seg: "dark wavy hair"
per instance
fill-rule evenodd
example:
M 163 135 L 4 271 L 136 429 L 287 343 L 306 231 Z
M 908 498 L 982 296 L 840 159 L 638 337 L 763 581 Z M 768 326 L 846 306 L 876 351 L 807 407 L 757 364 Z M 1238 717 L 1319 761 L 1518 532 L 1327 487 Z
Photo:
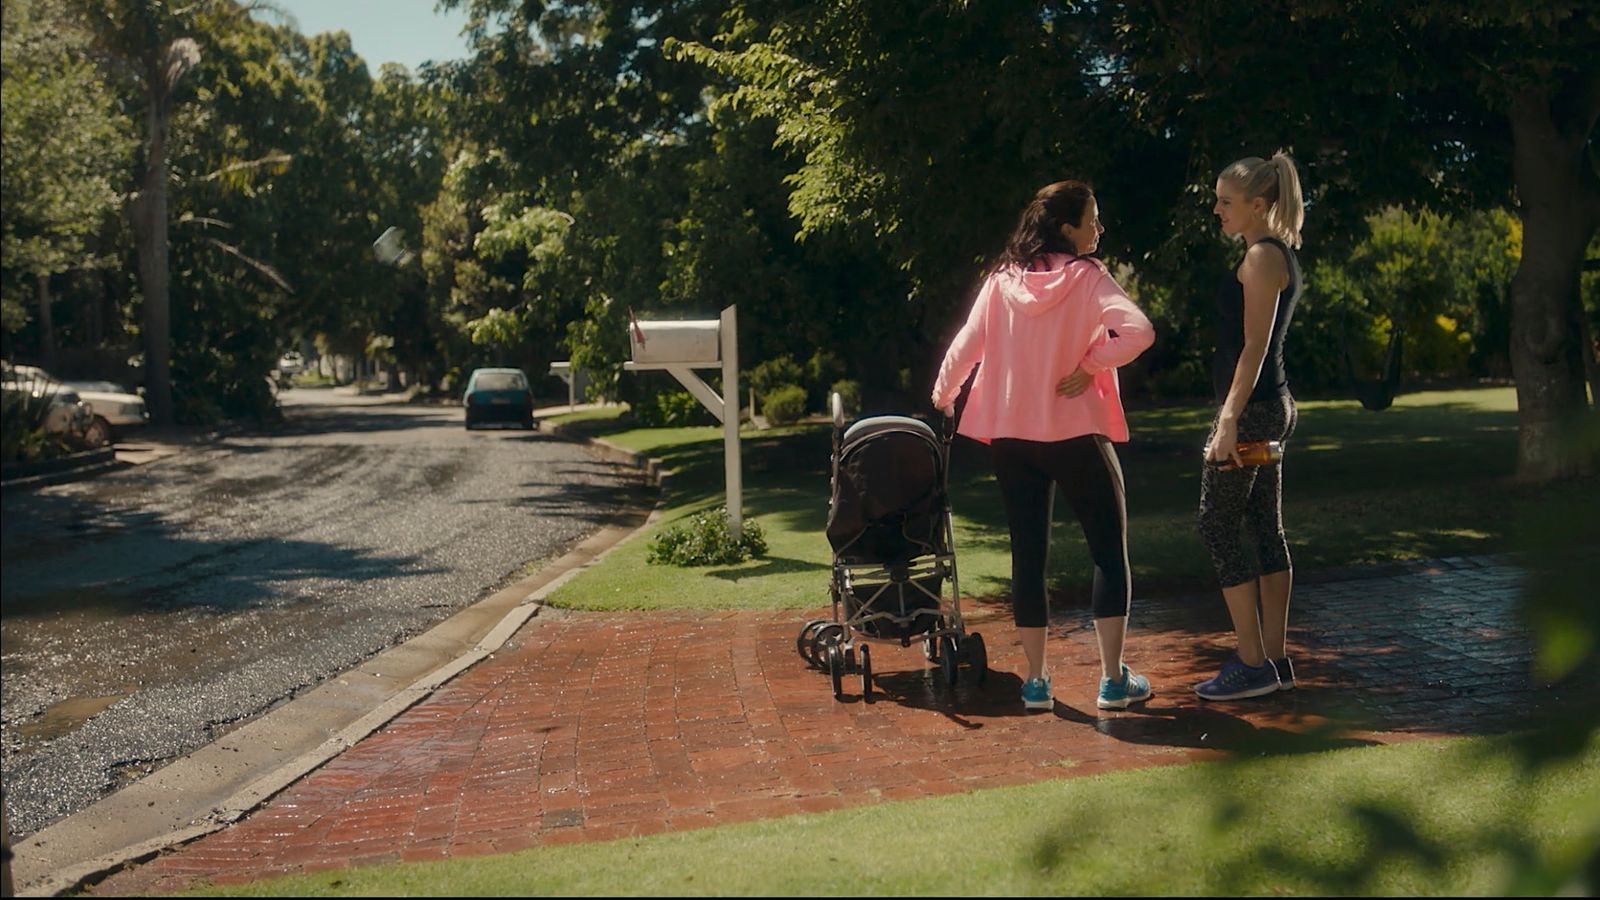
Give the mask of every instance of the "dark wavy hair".
M 1080 225 L 1094 192 L 1089 184 L 1073 179 L 1050 184 L 1040 189 L 1024 210 L 1012 235 L 997 261 L 995 269 L 1013 265 L 1026 269 L 1040 255 L 1050 253 L 1067 253 L 1075 256 L 1080 255 L 1060 231 L 1063 224 Z

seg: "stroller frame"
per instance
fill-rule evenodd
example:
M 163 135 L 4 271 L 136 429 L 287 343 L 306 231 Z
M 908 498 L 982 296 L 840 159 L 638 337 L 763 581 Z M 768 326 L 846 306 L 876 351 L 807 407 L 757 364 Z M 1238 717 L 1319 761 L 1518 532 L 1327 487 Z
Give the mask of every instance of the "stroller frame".
M 962 616 L 949 489 L 949 466 L 955 421 L 946 416 L 940 434 L 934 436 L 939 460 L 937 511 L 944 546 L 897 563 L 844 561 L 841 548 L 832 549 L 830 561 L 832 620 L 814 620 L 803 626 L 796 647 L 809 664 L 829 670 L 836 699 L 842 699 L 844 672 L 860 671 L 863 698 L 871 698 L 872 684 L 869 644 L 873 642 L 896 643 L 906 648 L 914 638 L 922 640 L 927 660 L 939 663 L 944 680 L 952 687 L 957 683 L 961 662 L 968 662 L 973 681 L 981 684 L 987 674 L 987 655 L 981 634 L 968 633 Z M 844 448 L 844 418 L 841 397 L 835 392 L 830 399 L 833 424 L 830 488 L 837 491 Z M 906 610 L 905 597 L 918 593 L 934 602 Z M 889 625 L 899 636 L 881 634 L 878 625 Z M 882 417 L 891 429 L 896 417 Z M 936 579 L 938 590 L 931 590 L 928 583 Z M 926 424 L 912 420 L 917 427 L 926 430 Z M 947 578 L 949 595 L 944 595 Z

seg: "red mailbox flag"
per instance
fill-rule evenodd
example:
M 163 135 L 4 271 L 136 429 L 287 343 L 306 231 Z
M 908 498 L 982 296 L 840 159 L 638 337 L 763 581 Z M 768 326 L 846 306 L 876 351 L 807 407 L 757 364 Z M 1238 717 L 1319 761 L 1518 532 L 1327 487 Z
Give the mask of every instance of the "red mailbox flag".
M 646 342 L 645 336 L 631 307 L 629 307 L 629 314 L 635 342 L 642 347 Z

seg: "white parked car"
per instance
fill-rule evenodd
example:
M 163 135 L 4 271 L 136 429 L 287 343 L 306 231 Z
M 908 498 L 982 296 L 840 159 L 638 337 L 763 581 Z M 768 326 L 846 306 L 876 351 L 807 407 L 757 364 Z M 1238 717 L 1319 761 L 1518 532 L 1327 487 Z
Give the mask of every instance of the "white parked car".
M 49 407 L 44 417 L 43 425 L 47 433 L 63 436 L 73 443 L 92 448 L 102 446 L 110 440 L 109 432 L 96 428 L 94 410 L 76 391 L 37 367 L 7 363 L 0 372 L 0 385 L 6 391 L 26 392 L 36 399 L 49 398 Z
M 94 421 L 90 428 L 103 430 L 107 441 L 119 439 L 127 435 L 131 430 L 149 425 L 149 414 L 143 397 L 109 381 L 68 381 L 67 387 L 76 391 L 80 397 L 92 407 Z M 97 435 L 90 434 L 91 439 Z

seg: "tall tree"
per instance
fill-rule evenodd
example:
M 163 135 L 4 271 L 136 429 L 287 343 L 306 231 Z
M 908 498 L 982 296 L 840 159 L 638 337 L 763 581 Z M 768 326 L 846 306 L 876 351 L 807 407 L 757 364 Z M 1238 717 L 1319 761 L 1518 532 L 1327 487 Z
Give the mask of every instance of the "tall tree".
M 169 208 L 171 133 L 173 119 L 190 74 L 201 61 L 203 42 L 234 29 L 249 27 L 251 12 L 272 6 L 260 0 L 245 4 L 229 0 L 71 0 L 85 17 L 100 60 L 111 73 L 132 85 L 144 123 L 144 141 L 129 216 L 136 247 L 141 291 L 145 381 L 152 422 L 169 425 L 174 419 L 171 376 L 171 318 L 169 236 L 171 220 Z
M 113 94 L 84 54 L 87 38 L 81 26 L 62 10 L 34 0 L 8 2 L 0 38 L 0 115 L 6 126 L 0 133 L 0 219 L 3 223 L 6 330 L 19 330 L 27 316 L 18 298 L 31 290 L 35 295 L 42 361 L 53 369 L 55 344 L 50 283 L 53 275 L 98 263 L 89 241 L 120 204 L 118 187 L 131 146 Z
M 524 347 L 533 366 L 557 350 L 556 341 L 564 336 L 575 360 L 591 368 L 619 363 L 611 335 L 621 338 L 627 308 L 660 309 L 668 243 L 665 231 L 682 210 L 685 165 L 703 150 L 703 74 L 663 58 L 661 42 L 673 34 L 709 35 L 726 0 L 663 4 L 608 0 L 553 4 L 490 0 L 446 3 L 467 8 L 472 22 L 473 59 L 437 73 L 453 96 L 457 147 L 477 161 L 458 168 L 458 179 L 433 209 L 428 232 L 437 243 L 424 249 L 435 304 L 476 297 L 479 306 L 518 310 L 519 328 L 538 332 Z M 563 214 L 560 242 L 497 240 L 516 231 L 488 221 L 491 209 L 509 225 L 531 214 L 524 236 L 554 232 L 546 214 Z M 507 313 L 495 313 L 473 331 L 482 338 L 509 334 Z M 485 310 L 462 307 L 451 312 L 478 319 Z M 559 258 L 529 249 L 560 246 Z M 465 265 L 440 267 L 452 258 Z M 487 235 L 482 254 L 474 245 Z
M 444 112 L 447 96 L 430 84 L 416 78 L 402 66 L 386 63 L 381 69 L 358 127 L 365 167 L 372 172 L 374 183 L 371 195 L 373 228 L 378 234 L 389 227 L 400 228 L 413 255 L 422 235 L 422 211 L 439 192 L 445 168 L 444 146 L 446 139 Z M 393 339 L 397 364 L 411 375 L 413 382 L 431 384 L 440 372 L 439 362 L 443 322 L 432 317 L 427 303 L 425 281 L 419 267 L 409 262 L 383 277 L 369 280 L 369 289 L 386 290 L 392 300 L 381 328 Z
M 1594 127 L 1600 108 L 1600 9 L 1570 0 L 1433 1 L 1397 8 L 1388 3 L 1286 0 L 1257 4 L 1204 0 L 1185 3 L 906 4 L 895 0 L 851 0 L 828 4 L 753 0 L 715 41 L 684 45 L 683 51 L 739 82 L 726 102 L 750 105 L 777 119 L 779 138 L 806 155 L 792 178 L 791 207 L 808 225 L 841 220 L 867 226 L 932 296 L 934 322 L 946 321 L 964 294 L 944 260 L 970 267 L 984 233 L 999 234 L 1027 186 L 1067 174 L 1088 175 L 1110 199 L 1106 247 L 1181 299 L 1204 295 L 1195 275 L 1220 268 L 1225 250 L 1209 220 L 1209 191 L 1216 172 L 1235 158 L 1288 148 L 1296 154 L 1312 199 L 1309 255 L 1342 253 L 1363 235 L 1365 215 L 1394 203 L 1454 210 L 1517 205 L 1526 240 L 1512 291 L 1511 352 L 1520 408 L 1519 470 L 1528 478 L 1550 477 L 1589 466 L 1559 434 L 1584 407 L 1577 288 L 1583 253 L 1600 222 Z
M 567 239 L 566 288 L 586 300 L 586 316 L 572 323 L 570 350 L 591 365 L 615 362 L 628 309 L 709 312 L 737 297 L 743 337 L 762 352 L 782 353 L 807 338 L 872 341 L 870 351 L 851 355 L 885 387 L 897 386 L 927 352 L 928 297 L 945 302 L 971 279 L 975 263 L 1022 201 L 951 188 L 962 176 L 993 175 L 1008 190 L 1033 178 L 1002 156 L 981 156 L 992 133 L 969 140 L 971 133 L 1026 112 L 1029 124 L 1043 121 L 1037 110 L 1063 106 L 1081 72 L 1054 79 L 1060 91 L 1028 96 L 984 92 L 1007 48 L 1027 44 L 1030 64 L 1004 74 L 1022 85 L 1074 53 L 1065 31 L 1036 36 L 1024 3 L 972 4 L 973 29 L 961 36 L 926 35 L 924 21 L 887 2 L 866 17 L 828 15 L 813 28 L 802 21 L 810 6 L 797 3 L 740 4 L 723 0 L 665 4 L 620 0 L 548 5 L 479 0 L 472 3 L 478 52 L 452 83 L 467 103 L 462 120 L 478 147 L 498 149 L 515 186 L 536 202 L 571 212 L 577 219 Z M 852 68 L 843 81 L 806 78 L 812 54 L 797 62 L 771 55 L 752 61 L 778 90 L 741 92 L 708 108 L 707 98 L 731 90 L 726 71 L 685 64 L 678 47 L 708 48 L 720 32 L 740 47 L 761 39 L 774 20 L 805 32 L 805 51 Z M 785 85 L 806 96 L 803 122 L 780 124 L 776 148 L 770 124 L 750 121 Z M 861 144 L 903 146 L 906 165 L 884 178 L 878 170 L 851 178 Z M 1015 141 L 1036 173 L 1053 152 L 1094 143 L 1055 140 L 1060 130 Z M 846 117 L 827 118 L 824 106 L 849 103 L 865 139 L 828 130 Z M 920 94 L 917 84 L 954 65 L 962 72 L 933 97 Z M 823 163 L 795 175 L 794 203 L 784 204 L 785 178 L 804 158 Z M 908 46 L 927 51 L 909 75 L 897 69 L 906 59 L 889 51 Z M 986 212 L 988 228 L 971 226 L 973 208 Z M 923 165 L 931 153 L 941 162 L 933 173 Z M 794 246 L 801 230 L 810 238 L 806 247 Z M 831 142 L 818 154 L 810 139 Z
M 174 414 L 170 376 L 170 262 L 168 256 L 168 160 L 171 117 L 184 77 L 199 62 L 201 53 L 196 18 L 205 2 L 175 4 L 160 0 L 79 0 L 107 66 L 137 85 L 142 107 L 145 135 L 136 192 L 130 208 L 130 220 L 135 238 L 143 306 L 144 373 L 151 418 L 155 424 L 172 424 Z
M 713 114 L 737 111 L 774 120 L 776 140 L 793 164 L 787 203 L 805 242 L 843 241 L 901 271 L 900 284 L 852 304 L 851 313 L 894 325 L 880 335 L 879 353 L 910 378 L 901 402 L 920 400 L 944 340 L 1022 208 L 1041 185 L 1070 177 L 1101 183 L 1114 157 L 1115 105 L 1098 93 L 1101 64 L 1080 11 L 1066 4 L 998 0 L 984 3 L 911 4 L 889 0 L 812 4 L 789 0 L 737 3 L 726 27 L 710 41 L 676 41 L 667 48 L 677 58 L 700 62 L 720 76 Z M 1107 245 L 1126 241 L 1127 206 L 1114 205 L 1109 194 L 1103 204 L 1115 223 Z
M 1493 3 L 1435 0 L 1398 7 L 1387 3 L 1292 0 L 1250 5 L 1205 0 L 1184 5 L 1108 3 L 1098 20 L 1104 44 L 1145 133 L 1185 138 L 1217 167 L 1245 151 L 1292 146 L 1308 164 L 1316 218 L 1349 237 L 1353 218 L 1386 203 L 1426 204 L 1447 208 L 1515 206 L 1523 227 L 1522 258 L 1512 282 L 1510 353 L 1520 413 L 1518 467 L 1522 477 L 1540 479 L 1589 469 L 1596 463 L 1562 436 L 1585 410 L 1583 368 L 1578 287 L 1585 249 L 1600 226 L 1600 164 L 1593 137 L 1600 112 L 1600 12 L 1594 4 L 1559 0 L 1505 0 Z

